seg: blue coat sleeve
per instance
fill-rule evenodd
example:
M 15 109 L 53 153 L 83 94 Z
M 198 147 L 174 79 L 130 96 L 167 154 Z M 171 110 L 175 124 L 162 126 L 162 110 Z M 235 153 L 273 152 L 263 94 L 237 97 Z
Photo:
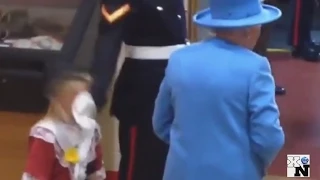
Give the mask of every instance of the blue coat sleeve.
M 250 120 L 250 131 L 251 143 L 253 151 L 259 158 L 262 162 L 264 169 L 268 167 L 274 159 L 283 146 L 284 144 L 284 133 L 279 120 L 280 113 L 277 105 L 275 99 L 275 84 L 274 79 L 271 73 L 270 63 L 265 59 L 260 63 L 260 67 L 258 71 L 252 78 L 250 84 L 249 100 Z
M 165 76 L 160 86 L 159 92 L 155 102 L 155 104 L 153 116 L 153 126 L 154 132 L 158 138 L 159 138 L 166 143 L 169 144 L 170 138 L 170 131 L 172 122 L 174 117 L 173 108 L 171 102 L 171 93 L 170 88 L 166 79 L 166 77 Z

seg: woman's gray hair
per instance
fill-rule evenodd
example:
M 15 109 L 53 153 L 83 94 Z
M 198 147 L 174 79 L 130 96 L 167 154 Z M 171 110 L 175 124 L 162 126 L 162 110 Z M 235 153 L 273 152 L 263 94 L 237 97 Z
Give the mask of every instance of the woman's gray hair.
M 251 28 L 252 27 L 243 27 L 239 28 L 221 28 L 211 29 L 211 30 L 210 32 L 215 35 L 221 33 L 225 34 L 226 33 L 234 33 L 238 32 L 245 31 Z

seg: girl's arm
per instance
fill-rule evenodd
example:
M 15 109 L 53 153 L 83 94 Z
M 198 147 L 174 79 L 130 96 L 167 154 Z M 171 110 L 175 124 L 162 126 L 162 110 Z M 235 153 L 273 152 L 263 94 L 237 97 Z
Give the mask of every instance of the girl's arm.
M 100 128 L 97 123 L 97 128 L 96 128 L 94 140 L 95 144 L 96 144 L 95 149 L 96 158 L 91 162 L 87 165 L 87 169 L 86 173 L 88 176 L 88 180 L 105 180 L 106 178 L 106 172 L 104 167 L 103 158 L 102 147 L 100 141 L 101 143 L 101 135 Z
M 30 135 L 29 144 L 29 149 L 27 157 L 27 160 L 24 172 L 22 178 L 22 180 L 46 180 L 51 179 L 53 167 L 55 160 L 54 136 L 49 131 L 41 130 L 37 130 Z
M 97 144 L 96 149 L 96 159 L 90 163 L 88 164 L 87 168 L 88 180 L 105 180 L 106 178 L 106 173 L 103 162 L 103 157 L 101 144 Z

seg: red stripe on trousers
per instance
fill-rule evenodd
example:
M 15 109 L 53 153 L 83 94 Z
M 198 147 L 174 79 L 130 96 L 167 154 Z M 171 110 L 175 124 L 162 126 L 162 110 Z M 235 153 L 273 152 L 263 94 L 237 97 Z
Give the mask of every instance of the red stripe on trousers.
M 301 0 L 296 0 L 295 15 L 294 21 L 293 40 L 293 45 L 296 46 L 298 45 L 299 37 L 299 25 L 301 9 Z
M 129 162 L 127 176 L 127 180 L 132 180 L 133 178 L 134 167 L 135 163 L 136 149 L 137 130 L 137 127 L 132 127 L 130 130 L 130 143 L 129 158 Z

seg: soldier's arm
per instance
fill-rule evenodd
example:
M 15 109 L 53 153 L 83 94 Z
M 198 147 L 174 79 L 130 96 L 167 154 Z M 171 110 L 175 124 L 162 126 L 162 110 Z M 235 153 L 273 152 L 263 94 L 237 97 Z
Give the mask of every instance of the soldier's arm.
M 111 83 L 117 64 L 118 57 L 121 49 L 121 45 L 123 40 L 123 33 L 124 16 L 119 18 L 114 21 L 110 22 L 101 14 L 101 21 L 99 29 L 99 35 L 96 40 L 94 55 L 94 57 L 91 68 L 91 73 L 94 79 L 94 81 L 91 92 L 97 106 L 99 110 L 103 107 L 106 102 L 106 97 L 107 91 Z M 102 7 L 106 8 L 105 10 L 112 15 L 117 9 L 121 8 L 121 4 L 115 5 L 113 1 L 111 4 L 105 3 Z

